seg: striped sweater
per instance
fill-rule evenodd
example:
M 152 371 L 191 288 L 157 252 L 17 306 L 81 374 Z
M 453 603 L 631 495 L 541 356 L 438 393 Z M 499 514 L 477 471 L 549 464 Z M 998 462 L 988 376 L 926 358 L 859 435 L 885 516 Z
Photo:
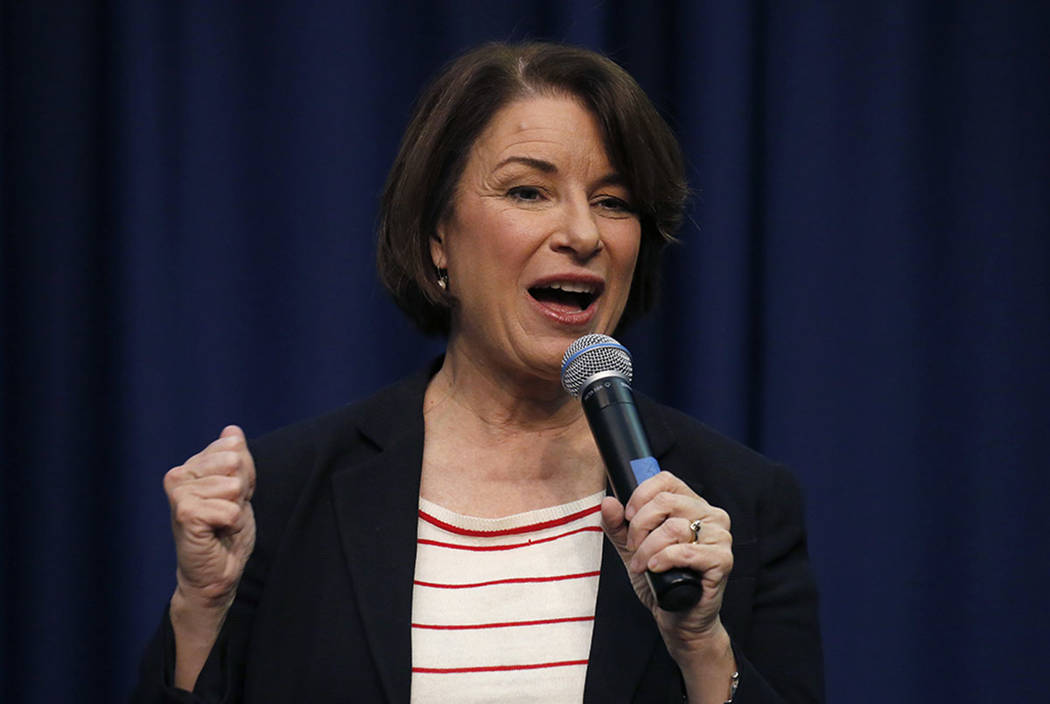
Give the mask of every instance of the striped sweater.
M 600 526 L 600 503 L 604 492 L 571 503 L 495 519 L 462 516 L 420 498 L 412 614 L 412 666 L 411 699 L 414 704 L 464 702 L 582 702 L 597 594 L 603 538 Z

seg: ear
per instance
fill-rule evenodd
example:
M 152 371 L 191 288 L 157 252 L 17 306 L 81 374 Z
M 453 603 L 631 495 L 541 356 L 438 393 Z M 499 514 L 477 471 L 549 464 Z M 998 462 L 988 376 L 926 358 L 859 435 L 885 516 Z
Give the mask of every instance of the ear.
M 440 223 L 436 229 L 436 234 L 431 237 L 430 242 L 430 251 L 432 262 L 437 269 L 447 269 L 447 256 L 445 248 L 445 230 L 444 223 Z

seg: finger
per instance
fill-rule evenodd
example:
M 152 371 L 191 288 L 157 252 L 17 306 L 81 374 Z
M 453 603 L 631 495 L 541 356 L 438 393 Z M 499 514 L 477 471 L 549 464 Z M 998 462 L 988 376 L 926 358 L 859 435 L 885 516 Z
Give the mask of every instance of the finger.
M 702 547 L 715 546 L 713 547 L 731 546 L 732 538 L 729 532 L 715 523 L 703 525 L 695 537 L 689 520 L 673 516 L 646 536 L 633 555 L 629 567 L 634 572 L 644 571 L 654 556 L 671 547 L 681 545 Z
M 690 496 L 668 492 L 660 492 L 638 509 L 630 523 L 628 546 L 633 549 L 652 531 L 656 529 L 671 517 L 687 518 L 689 521 L 706 518 L 713 508 L 703 499 L 694 495 Z
M 181 466 L 187 468 L 188 473 L 196 477 L 219 473 L 230 474 L 241 472 L 250 483 L 254 483 L 254 463 L 243 435 L 231 435 L 219 439 L 210 444 L 205 450 L 190 458 Z
M 677 544 L 667 547 L 651 556 L 645 564 L 645 568 L 655 572 L 662 572 L 674 568 L 684 568 L 693 570 L 700 574 L 705 585 L 716 586 L 725 581 L 731 572 L 734 562 L 731 546 L 725 544 L 711 545 Z
M 254 524 L 254 515 L 251 503 L 246 503 L 241 506 L 241 510 L 236 516 L 231 528 L 231 533 L 238 533 L 245 529 L 250 524 Z
M 240 427 L 235 425 L 225 426 L 216 439 L 212 441 L 199 452 L 188 458 L 184 464 L 188 464 L 205 456 L 214 452 L 230 450 L 237 450 L 246 446 L 247 442 L 244 434 Z
M 687 484 L 668 471 L 662 471 L 643 482 L 635 489 L 625 507 L 626 516 L 628 521 L 633 521 L 636 513 L 646 504 L 660 493 L 671 493 L 700 498 Z
M 246 459 L 245 451 L 231 449 L 214 452 L 204 456 L 191 466 L 194 474 L 200 477 L 211 475 L 227 475 L 232 476 L 241 472 L 242 466 Z
M 243 433 L 238 426 L 230 426 L 225 427 L 219 437 L 211 442 L 198 456 L 205 456 L 212 453 L 227 451 L 241 452 L 247 449 L 247 441 Z
M 247 497 L 249 501 L 253 495 L 256 482 L 256 476 L 254 464 L 254 459 L 249 451 L 246 437 L 242 429 L 236 425 L 228 425 L 222 431 L 218 442 L 223 442 L 225 450 L 238 453 L 241 457 L 241 461 L 237 468 L 238 474 L 243 478 L 247 485 Z
M 633 557 L 629 566 L 634 571 L 643 571 L 647 562 L 653 555 L 671 545 L 682 543 L 691 543 L 695 537 L 690 525 L 692 521 L 679 517 L 673 516 L 666 519 L 659 525 L 639 538 L 634 548 Z M 715 538 L 709 533 L 703 537 L 705 542 Z
M 196 539 L 212 539 L 217 531 L 230 531 L 239 526 L 243 526 L 243 516 L 248 506 L 225 499 L 209 498 L 207 499 L 194 499 L 180 502 L 173 511 L 172 519 L 177 531 Z
M 695 520 L 700 520 L 703 526 L 718 527 L 729 533 L 731 527 L 731 520 L 729 514 L 721 508 L 712 506 L 701 497 L 692 498 L 682 495 L 663 493 L 658 495 L 641 509 L 632 522 L 628 543 L 632 547 L 644 540 L 646 535 L 670 517 L 686 518 L 690 523 Z
M 241 472 L 241 467 L 244 461 L 243 453 L 231 451 L 222 451 L 199 456 L 183 465 L 170 469 L 165 478 L 165 487 L 170 488 L 188 482 L 194 481 L 207 476 L 216 475 L 234 476 Z
M 204 499 L 209 498 L 220 498 L 238 502 L 247 502 L 248 486 L 244 479 L 240 476 L 210 475 L 189 482 L 185 482 L 174 488 L 170 497 L 174 503 L 192 497 Z

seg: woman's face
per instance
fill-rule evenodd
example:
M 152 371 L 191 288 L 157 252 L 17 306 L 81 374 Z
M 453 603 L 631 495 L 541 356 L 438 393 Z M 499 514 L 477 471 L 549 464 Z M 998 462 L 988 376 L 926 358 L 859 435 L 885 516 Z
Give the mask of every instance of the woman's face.
M 507 371 L 557 378 L 564 349 L 576 338 L 590 332 L 612 333 L 625 307 L 640 246 L 641 230 L 628 190 L 608 159 L 594 115 L 570 97 L 538 97 L 514 101 L 496 114 L 474 144 L 456 191 L 451 212 L 442 222 L 430 249 L 435 266 L 448 269 L 449 290 L 458 301 L 452 312 L 450 350 L 468 354 L 478 363 L 500 367 Z

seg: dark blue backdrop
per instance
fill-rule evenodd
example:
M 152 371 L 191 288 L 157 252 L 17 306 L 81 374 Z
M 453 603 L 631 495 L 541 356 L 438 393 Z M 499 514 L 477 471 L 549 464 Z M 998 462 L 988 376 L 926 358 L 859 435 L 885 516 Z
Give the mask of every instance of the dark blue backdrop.
M 689 157 L 693 218 L 667 261 L 663 305 L 629 335 L 642 388 L 796 468 L 806 490 L 813 557 L 822 589 L 829 696 L 837 702 L 1041 700 L 1050 624 L 1043 594 L 1050 577 L 1043 526 L 1050 509 L 1045 443 L 1050 429 L 1050 137 L 1050 25 L 1043 2 L 630 2 L 276 2 L 5 1 L 2 6 L 2 179 L 0 446 L 0 699 L 6 702 L 112 702 L 125 696 L 142 643 L 156 624 L 174 581 L 161 476 L 233 421 L 255 434 L 359 397 L 416 367 L 440 349 L 402 321 L 374 280 L 372 233 L 377 196 L 414 96 L 442 62 L 482 39 L 554 38 L 605 50 L 635 74 L 678 132 Z

